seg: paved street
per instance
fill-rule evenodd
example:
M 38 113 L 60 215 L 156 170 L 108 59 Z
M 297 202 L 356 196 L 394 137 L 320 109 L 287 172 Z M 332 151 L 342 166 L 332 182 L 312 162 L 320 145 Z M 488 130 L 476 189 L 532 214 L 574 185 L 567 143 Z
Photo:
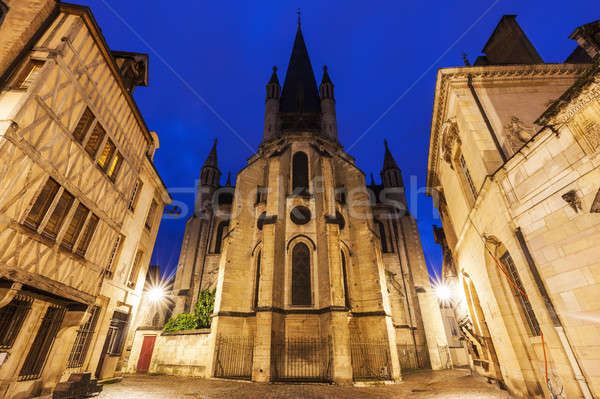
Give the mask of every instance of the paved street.
M 164 398 L 175 399 L 224 398 L 228 399 L 237 398 L 344 398 L 352 399 L 367 398 L 483 398 L 512 398 L 507 392 L 499 389 L 496 385 L 487 383 L 482 377 L 471 377 L 468 371 L 460 370 L 445 370 L 435 372 L 425 371 L 406 376 L 403 383 L 392 385 L 379 385 L 364 387 L 345 387 L 323 384 L 265 384 L 225 380 L 210 380 L 186 377 L 162 376 L 127 376 L 120 383 L 106 385 L 99 399 L 155 399 Z

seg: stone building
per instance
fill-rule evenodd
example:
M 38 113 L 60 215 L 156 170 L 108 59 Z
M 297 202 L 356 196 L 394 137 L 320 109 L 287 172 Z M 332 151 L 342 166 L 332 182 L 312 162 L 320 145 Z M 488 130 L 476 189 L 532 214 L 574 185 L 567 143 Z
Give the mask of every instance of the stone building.
M 436 85 L 428 164 L 428 183 L 441 217 L 443 232 L 439 240 L 446 256 L 444 273 L 446 278 L 455 282 L 461 305 L 456 308 L 461 329 L 466 337 L 474 366 L 479 373 L 495 379 L 518 397 L 600 397 L 599 297 L 600 241 L 599 190 L 600 175 L 598 145 L 600 141 L 600 71 L 597 64 L 600 45 L 600 23 L 596 22 L 577 28 L 571 36 L 578 44 L 574 52 L 562 63 L 545 63 L 517 23 L 515 15 L 506 15 L 501 20 L 474 64 L 439 70 Z
M 321 83 L 317 85 L 299 24 L 284 83 L 282 89 L 275 67 L 266 88 L 266 106 L 263 141 L 244 169 L 238 173 L 234 187 L 229 180 L 221 187 L 216 142 L 201 170 L 194 215 L 187 222 L 174 288 L 176 314 L 192 310 L 200 290 L 216 288 L 216 300 L 210 335 L 199 331 L 197 346 L 189 335 L 181 336 L 189 349 L 186 354 L 177 350 L 176 338 L 163 336 L 160 340 L 178 354 L 169 359 L 162 357 L 166 350 L 159 348 L 150 365 L 150 371 L 193 373 L 206 376 L 250 378 L 255 381 L 317 380 L 344 383 L 362 379 L 400 380 L 403 369 L 421 367 L 443 368 L 449 366 L 446 339 L 438 305 L 432 291 L 415 220 L 407 210 L 402 175 L 386 143 L 380 184 L 366 184 L 364 174 L 344 151 L 338 139 L 333 83 L 325 66 Z
M 148 84 L 148 56 L 142 53 L 111 52 L 89 8 L 52 1 L 21 0 L 0 2 L 0 350 L 0 398 L 27 398 L 57 390 L 68 389 L 70 376 L 88 371 L 96 378 L 110 378 L 119 373 L 129 322 L 136 312 L 163 208 L 171 199 L 153 165 L 153 155 L 159 144 L 157 134 L 149 131 L 132 96 L 135 87 Z

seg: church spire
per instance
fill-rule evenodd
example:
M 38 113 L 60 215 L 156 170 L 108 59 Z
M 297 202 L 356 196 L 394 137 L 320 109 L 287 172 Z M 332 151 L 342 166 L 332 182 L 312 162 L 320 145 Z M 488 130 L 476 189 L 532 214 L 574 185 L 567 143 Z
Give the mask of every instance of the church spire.
M 389 149 L 387 140 L 384 140 L 385 150 L 383 165 L 383 168 L 381 172 L 381 176 L 382 182 L 385 187 L 403 187 L 403 181 L 400 169 L 396 163 L 394 158 Z
M 321 131 L 323 135 L 335 141 L 337 140 L 337 125 L 334 92 L 334 86 L 328 73 L 328 68 L 325 64 L 323 68 L 323 75 L 321 83 L 319 87 L 321 102 L 322 117 L 321 122 Z
M 384 158 L 383 167 L 383 171 L 385 171 L 391 169 L 399 169 L 394 158 L 389 149 L 387 140 L 384 140 L 385 151 Z
M 316 81 L 303 36 L 299 20 L 296 36 L 287 70 L 283 88 L 281 93 L 280 112 L 289 113 L 309 113 L 321 111 L 319 94 Z
M 217 145 L 217 139 L 215 139 L 212 147 L 207 157 L 201 170 L 200 185 L 216 187 L 220 184 L 219 183 L 221 173 L 218 168 L 217 153 L 216 147 Z

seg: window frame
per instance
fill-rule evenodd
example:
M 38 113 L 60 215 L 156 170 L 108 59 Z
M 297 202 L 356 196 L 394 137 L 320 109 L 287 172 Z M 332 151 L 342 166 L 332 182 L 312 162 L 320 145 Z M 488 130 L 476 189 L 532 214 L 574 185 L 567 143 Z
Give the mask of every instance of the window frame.
M 42 60 L 34 58 L 29 58 L 24 64 L 21 68 L 12 85 L 13 89 L 25 91 L 28 90 L 38 77 L 41 70 L 45 64 L 45 60 Z M 30 76 L 35 73 L 34 77 Z
M 522 318 L 524 318 L 526 322 L 526 328 L 530 336 L 535 337 L 541 335 L 541 330 L 539 322 L 526 292 L 513 259 L 508 251 L 505 251 L 499 259 L 509 275 L 511 279 L 518 288 L 518 289 L 511 284 L 510 288 L 516 298 L 516 303 Z M 520 290 L 527 295 L 523 295 L 519 290 Z
M 290 263 L 289 268 L 290 274 L 289 305 L 292 307 L 314 307 L 315 303 L 314 292 L 313 293 L 315 285 L 313 279 L 313 252 L 310 248 L 308 243 L 303 240 L 296 241 L 289 252 Z M 306 275 L 304 276 L 307 284 L 304 288 L 307 291 L 305 299 L 308 301 L 301 301 L 306 303 L 299 303 L 295 297 L 294 299 L 294 291 L 296 278 L 295 267 L 295 253 L 296 249 L 302 246 L 307 250 L 306 259 L 308 262 Z
M 158 208 L 158 202 L 154 199 L 152 199 L 145 221 L 145 228 L 147 231 L 151 231 L 154 225 L 154 220 L 156 217 L 155 215 Z
M 99 306 L 92 306 L 91 313 L 88 319 L 84 324 L 80 325 L 67 362 L 67 369 L 82 367 L 88 354 L 91 343 L 96 332 L 96 327 L 98 323 L 99 316 L 101 309 Z
M 33 303 L 33 298 L 17 294 L 8 304 L 0 308 L 0 335 L 0 350 L 4 350 L 11 349 L 19 335 L 19 333 L 29 314 Z
M 310 160 L 307 153 L 303 150 L 299 150 L 294 152 L 291 158 L 291 194 L 293 195 L 306 196 L 310 195 Z M 301 172 L 303 171 L 299 169 L 303 165 L 297 166 L 297 157 L 302 157 L 306 160 L 305 181 L 305 187 L 301 187 L 300 183 L 304 183 L 300 181 L 303 177 Z
M 139 278 L 140 270 L 141 272 L 142 259 L 144 255 L 144 251 L 141 249 L 139 247 L 135 253 L 128 277 L 127 282 L 127 287 L 134 289 L 136 288 Z

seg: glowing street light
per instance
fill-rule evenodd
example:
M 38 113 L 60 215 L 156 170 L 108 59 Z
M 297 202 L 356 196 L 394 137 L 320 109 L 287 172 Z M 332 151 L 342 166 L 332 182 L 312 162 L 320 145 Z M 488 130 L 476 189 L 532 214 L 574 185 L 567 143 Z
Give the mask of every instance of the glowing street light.
M 447 302 L 450 301 L 452 294 L 449 286 L 443 283 L 444 282 L 440 282 L 434 286 L 435 293 L 439 300 L 443 302 Z
M 148 295 L 149 300 L 154 303 L 160 302 L 166 295 L 165 291 L 163 287 L 156 286 L 149 289 L 147 293 Z

